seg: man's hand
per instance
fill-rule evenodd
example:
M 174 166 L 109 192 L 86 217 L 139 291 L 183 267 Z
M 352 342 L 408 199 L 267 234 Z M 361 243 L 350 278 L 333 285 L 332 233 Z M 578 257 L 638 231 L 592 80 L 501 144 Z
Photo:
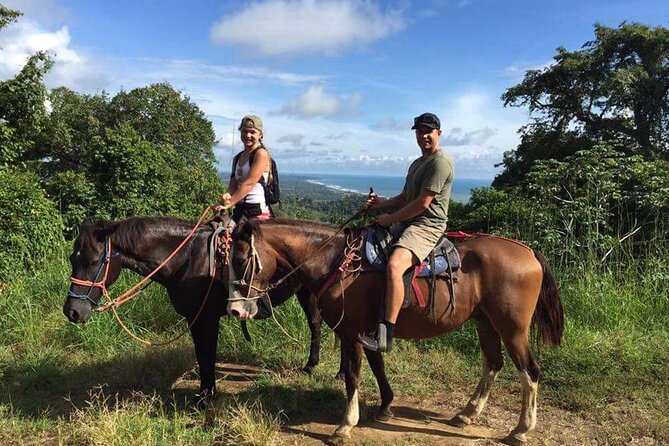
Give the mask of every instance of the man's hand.
M 372 210 L 373 209 L 375 204 L 379 201 L 377 193 L 371 192 L 368 195 L 364 205 L 364 209 L 368 210 Z
M 392 219 L 391 215 L 387 214 L 381 214 L 376 217 L 376 223 L 381 226 L 387 227 L 394 223 L 393 219 Z

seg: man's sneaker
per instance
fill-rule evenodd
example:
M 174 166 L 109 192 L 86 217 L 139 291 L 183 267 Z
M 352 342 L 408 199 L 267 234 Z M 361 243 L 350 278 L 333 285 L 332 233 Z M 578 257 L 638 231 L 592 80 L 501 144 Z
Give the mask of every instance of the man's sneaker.
M 365 348 L 373 351 L 388 352 L 392 350 L 392 333 L 394 325 L 386 321 L 384 321 L 378 324 L 377 330 L 360 336 L 358 340 L 363 346 Z

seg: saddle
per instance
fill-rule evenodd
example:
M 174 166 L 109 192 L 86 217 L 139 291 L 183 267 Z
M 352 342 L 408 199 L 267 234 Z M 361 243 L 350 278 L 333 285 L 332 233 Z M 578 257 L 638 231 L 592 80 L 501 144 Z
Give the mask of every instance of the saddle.
M 434 307 L 435 289 L 437 277 L 441 277 L 448 281 L 450 294 L 450 305 L 455 310 L 455 297 L 453 283 L 458 280 L 454 274 L 460 267 L 460 257 L 454 245 L 444 233 L 426 259 L 413 268 L 408 269 L 404 275 L 405 293 L 403 308 L 409 306 L 411 289 L 412 289 L 421 308 L 426 306 L 426 302 L 418 285 L 418 279 L 430 280 L 430 293 L 429 300 L 432 308 Z M 399 237 L 401 228 L 395 226 L 390 229 L 374 226 L 365 231 L 364 256 L 368 264 L 374 269 L 381 271 L 385 271 L 388 259 L 396 241 Z

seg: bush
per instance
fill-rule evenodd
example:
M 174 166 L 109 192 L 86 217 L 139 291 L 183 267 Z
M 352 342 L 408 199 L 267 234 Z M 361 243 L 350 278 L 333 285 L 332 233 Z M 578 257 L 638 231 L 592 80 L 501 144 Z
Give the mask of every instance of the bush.
M 0 281 L 6 281 L 18 272 L 34 268 L 63 242 L 63 221 L 54 203 L 46 197 L 46 193 L 39 185 L 39 179 L 36 175 L 12 168 L 2 168 L 0 172 Z

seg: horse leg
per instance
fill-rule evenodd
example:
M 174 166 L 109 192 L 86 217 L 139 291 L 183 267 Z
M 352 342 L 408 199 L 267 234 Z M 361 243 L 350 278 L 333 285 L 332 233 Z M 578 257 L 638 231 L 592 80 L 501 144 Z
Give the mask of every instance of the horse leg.
M 385 369 L 384 360 L 381 352 L 364 349 L 368 361 L 372 371 L 376 378 L 379 387 L 381 398 L 381 405 L 375 417 L 376 420 L 381 421 L 388 421 L 393 415 L 390 406 L 393 400 L 394 395 L 386 376 Z
M 474 393 L 465 407 L 449 421 L 449 424 L 459 427 L 463 427 L 470 424 L 476 416 L 480 414 L 486 403 L 494 381 L 503 364 L 503 358 L 500 337 L 487 318 L 484 317 L 477 320 L 477 330 L 483 355 L 483 371 L 478 385 Z
M 359 410 L 359 401 L 358 387 L 360 380 L 360 375 L 362 355 L 362 346 L 354 340 L 346 338 L 342 338 L 341 343 L 341 348 L 346 351 L 344 355 L 345 369 L 345 379 L 347 398 L 347 408 L 343 419 L 333 436 L 334 442 L 340 442 L 345 438 L 350 438 L 350 432 L 353 427 L 357 425 L 360 417 Z
M 200 317 L 190 328 L 191 334 L 193 341 L 200 374 L 200 390 L 197 403 L 199 405 L 214 397 L 216 391 L 215 382 L 215 367 L 217 344 L 219 328 L 219 317 Z M 189 319 L 189 325 L 192 320 Z
M 522 388 L 522 402 L 521 411 L 518 424 L 502 441 L 507 444 L 516 446 L 526 444 L 526 434 L 535 428 L 536 422 L 538 383 L 540 372 L 540 368 L 534 358 L 529 348 L 527 332 L 525 331 L 520 333 L 515 333 L 513 337 L 504 338 L 505 345 L 508 353 L 519 371 Z
M 310 351 L 307 363 L 301 370 L 307 374 L 311 374 L 315 366 L 319 363 L 320 341 L 322 321 L 322 317 L 314 295 L 305 288 L 301 288 L 296 294 L 299 303 L 305 313 L 310 331 L 311 335 Z

